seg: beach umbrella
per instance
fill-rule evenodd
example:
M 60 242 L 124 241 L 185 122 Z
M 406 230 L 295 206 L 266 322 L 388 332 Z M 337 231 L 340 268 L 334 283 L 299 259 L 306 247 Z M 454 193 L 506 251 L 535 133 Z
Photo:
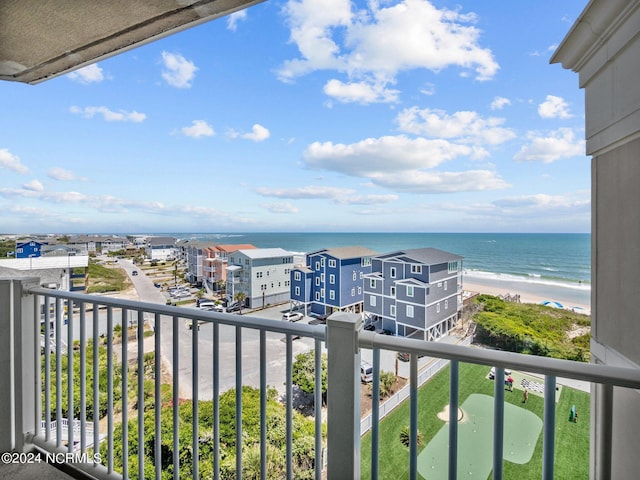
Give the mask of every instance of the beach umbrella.
M 540 303 L 543 305 L 555 308 L 564 308 L 562 304 L 556 301 L 546 300 Z

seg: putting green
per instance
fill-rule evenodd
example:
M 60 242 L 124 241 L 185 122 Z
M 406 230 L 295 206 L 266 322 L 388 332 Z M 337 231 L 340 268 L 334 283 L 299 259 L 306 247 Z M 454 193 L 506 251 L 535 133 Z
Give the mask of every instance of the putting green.
M 487 479 L 492 469 L 492 465 L 494 398 L 488 395 L 471 394 L 461 406 L 464 413 L 463 419 L 458 422 L 458 478 L 469 477 Z M 504 459 L 513 463 L 524 464 L 530 462 L 543 425 L 542 420 L 534 413 L 509 403 L 505 403 L 504 428 Z M 447 479 L 448 465 L 448 438 L 449 426 L 447 422 L 438 432 L 418 456 L 418 473 L 425 479 Z

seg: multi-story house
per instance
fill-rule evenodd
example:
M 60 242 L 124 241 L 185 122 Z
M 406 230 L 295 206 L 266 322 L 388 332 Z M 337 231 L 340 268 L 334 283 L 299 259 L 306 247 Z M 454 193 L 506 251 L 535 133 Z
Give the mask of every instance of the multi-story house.
M 222 245 L 210 246 L 203 249 L 202 256 L 202 282 L 204 287 L 210 291 L 217 290 L 218 282 L 226 282 L 226 270 L 228 257 L 230 253 L 239 250 L 255 249 L 256 247 L 250 244 L 231 244 L 227 245 Z
M 183 258 L 187 266 L 187 280 L 190 284 L 201 286 L 203 278 L 203 264 L 204 252 L 209 244 L 204 242 L 191 240 L 181 243 L 180 247 L 184 254 Z
M 248 249 L 238 250 L 230 254 L 228 258 L 227 275 L 227 284 L 226 293 L 228 302 L 233 302 L 239 292 L 245 294 L 245 306 L 252 308 L 260 308 L 269 305 L 283 303 L 289 301 L 290 289 L 290 274 L 293 267 L 293 254 L 281 248 L 265 248 L 261 249 Z
M 20 242 L 16 244 L 15 254 L 15 258 L 27 258 L 40 257 L 42 254 L 42 249 L 45 244 L 32 240 L 24 242 Z
M 462 303 L 462 263 L 463 257 L 433 248 L 424 248 L 392 252 L 372 258 L 372 273 L 365 275 L 364 288 L 364 301 L 365 323 L 374 325 L 378 329 L 389 331 L 396 335 L 426 340 L 434 340 L 444 335 L 455 326 Z
M 351 246 L 319 250 L 306 255 L 306 266 L 293 269 L 291 275 L 291 301 L 294 308 L 304 307 L 305 312 L 310 312 L 320 315 L 329 314 L 337 311 L 362 312 L 363 292 L 363 283 L 364 275 L 371 273 L 371 258 L 378 253 L 365 247 Z
M 176 253 L 175 238 L 171 237 L 149 237 L 146 239 L 145 248 L 146 256 L 151 260 L 165 260 L 175 258 Z

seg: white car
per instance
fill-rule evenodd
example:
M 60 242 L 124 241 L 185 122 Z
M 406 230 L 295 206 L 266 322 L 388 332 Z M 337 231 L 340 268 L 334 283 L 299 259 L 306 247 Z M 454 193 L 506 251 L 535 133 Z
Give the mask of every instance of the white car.
M 304 316 L 302 313 L 298 312 L 287 312 L 283 314 L 282 320 L 285 321 L 295 322 L 296 321 L 301 320 Z

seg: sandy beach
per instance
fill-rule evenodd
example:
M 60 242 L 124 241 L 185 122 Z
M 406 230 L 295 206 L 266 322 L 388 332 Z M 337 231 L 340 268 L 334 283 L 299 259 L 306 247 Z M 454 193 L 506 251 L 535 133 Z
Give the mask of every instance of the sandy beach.
M 487 283 L 473 279 L 464 278 L 463 286 L 463 290 L 467 292 L 488 294 L 496 296 L 512 295 L 520 295 L 520 301 L 523 303 L 533 303 L 538 304 L 544 301 L 554 301 L 560 303 L 564 308 L 589 315 L 591 310 L 589 298 L 590 291 L 587 287 L 580 289 L 571 289 L 560 287 L 556 288 L 548 285 L 539 285 L 522 283 L 500 284 L 496 282 L 492 284 Z

